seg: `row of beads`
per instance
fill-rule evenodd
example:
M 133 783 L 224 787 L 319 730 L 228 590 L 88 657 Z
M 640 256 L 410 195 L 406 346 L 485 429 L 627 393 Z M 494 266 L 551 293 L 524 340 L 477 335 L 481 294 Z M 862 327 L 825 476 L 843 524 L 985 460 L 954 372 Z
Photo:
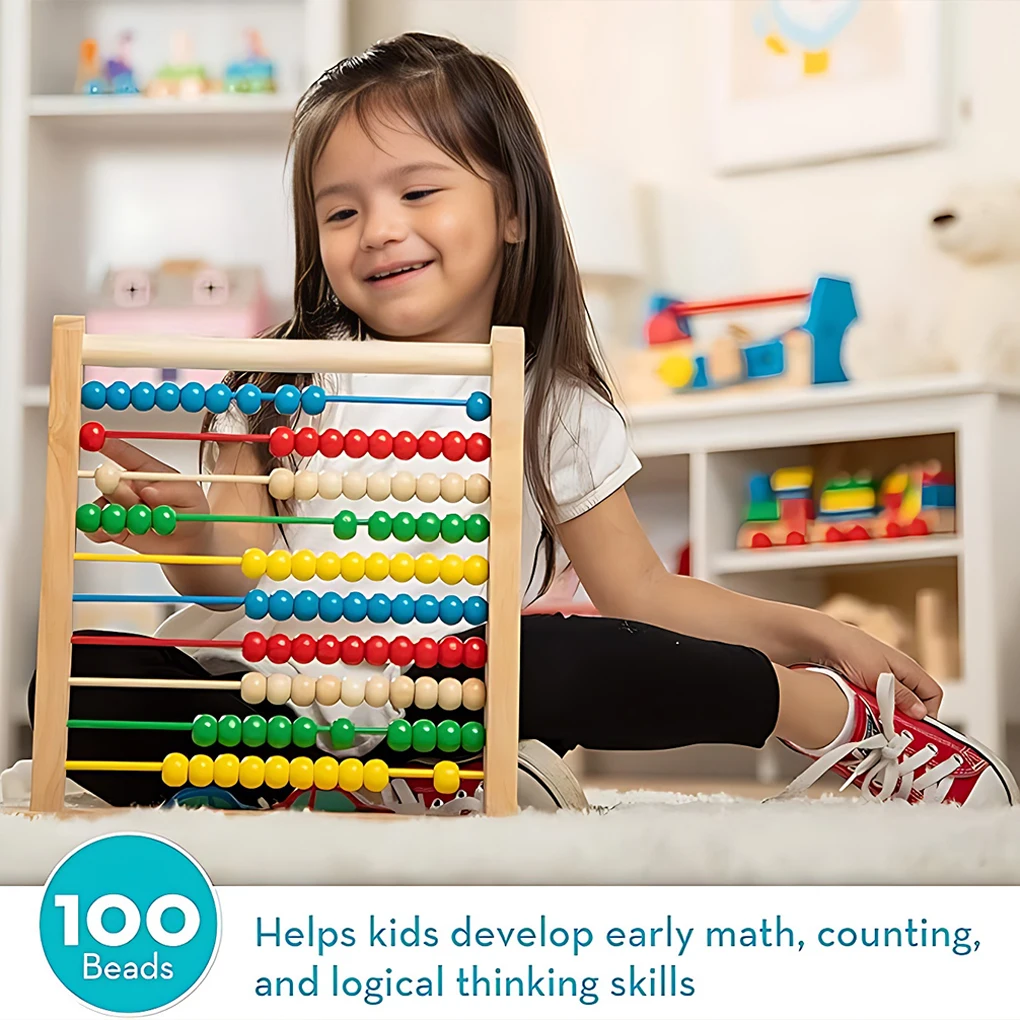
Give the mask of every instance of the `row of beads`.
M 352 709 L 364 703 L 377 709 L 388 704 L 397 709 L 404 709 L 414 705 L 419 709 L 428 710 L 438 707 L 446 712 L 462 707 L 470 711 L 479 711 L 485 706 L 485 683 L 479 678 L 469 678 L 462 682 L 449 676 L 439 681 L 427 676 L 414 679 L 403 675 L 390 680 L 383 676 L 373 676 L 366 680 L 355 677 L 339 678 L 329 674 L 317 678 L 301 675 L 294 677 L 278 673 L 267 676 L 257 672 L 249 672 L 244 675 L 240 683 L 240 696 L 246 704 L 261 704 L 264 700 L 277 706 L 291 702 L 299 707 L 307 707 L 315 703 L 329 707 L 341 702 Z
M 377 758 L 364 763 L 355 757 L 340 761 L 328 755 L 313 761 L 307 757 L 298 757 L 290 761 L 276 754 L 265 760 L 252 755 L 240 760 L 232 753 L 222 753 L 214 760 L 204 753 L 189 757 L 177 751 L 167 755 L 162 763 L 161 778 L 166 786 L 180 787 L 186 784 L 203 787 L 213 784 L 221 788 L 229 788 L 239 784 L 248 789 L 256 789 L 264 785 L 274 789 L 281 789 L 288 786 L 303 790 L 313 786 L 321 790 L 339 789 L 354 793 L 363 787 L 373 792 L 381 792 L 390 782 L 390 766 Z M 441 794 L 454 794 L 460 787 L 460 769 L 454 762 L 443 761 L 432 767 L 434 789 Z
M 193 743 L 201 748 L 218 744 L 225 747 L 235 747 L 242 743 L 247 747 L 269 746 L 278 749 L 293 745 L 300 748 L 309 748 L 315 745 L 320 734 L 328 734 L 332 747 L 338 750 L 351 749 L 358 733 L 377 732 L 374 728 L 356 727 L 349 718 L 340 718 L 327 725 L 320 725 L 309 717 L 290 718 L 282 715 L 266 718 L 260 715 L 250 715 L 242 719 L 235 715 L 223 715 L 217 720 L 211 713 L 196 716 L 190 730 Z M 476 754 L 484 745 L 484 725 L 473 720 L 462 725 L 453 720 L 443 720 L 438 725 L 427 719 L 416 720 L 413 724 L 404 719 L 394 719 L 386 726 L 386 743 L 390 750 L 401 752 L 411 749 L 421 753 L 428 753 L 437 749 L 445 754 L 462 750 Z
M 359 459 L 367 455 L 375 459 L 384 459 L 392 455 L 401 460 L 409 460 L 416 456 L 432 460 L 442 455 L 446 460 L 457 461 L 466 456 L 474 462 L 484 461 L 490 456 L 491 442 L 489 437 L 479 432 L 467 437 L 457 430 L 442 436 L 430 429 L 419 436 L 404 430 L 394 436 L 384 429 L 377 430 L 369 435 L 358 429 L 351 429 L 346 434 L 332 428 L 320 432 L 308 426 L 296 431 L 283 425 L 270 430 L 268 442 L 269 452 L 273 457 L 282 458 L 295 453 L 300 457 L 309 458 L 318 453 L 327 458 L 334 458 L 343 454 L 352 459 Z
M 441 560 L 429 552 L 415 558 L 408 553 L 398 553 L 389 558 L 380 551 L 365 557 L 353 551 L 342 556 L 330 551 L 317 555 L 305 549 L 291 554 L 285 550 L 274 550 L 268 554 L 260 549 L 248 549 L 241 558 L 241 570 L 248 579 L 256 580 L 265 575 L 275 581 L 283 581 L 292 576 L 299 581 L 308 581 L 317 576 L 324 581 L 332 581 L 341 576 L 348 582 L 357 582 L 366 577 L 372 581 L 383 581 L 388 577 L 400 583 L 409 582 L 412 577 L 425 584 L 431 584 L 441 579 L 445 584 L 453 585 L 464 581 L 477 587 L 488 580 L 488 561 L 482 556 L 474 555 L 465 559 L 450 553 Z
M 132 407 L 140 412 L 155 409 L 170 412 L 179 407 L 188 412 L 195 413 L 206 410 L 218 415 L 226 412 L 234 400 L 241 413 L 251 416 L 257 413 L 264 402 L 271 400 L 278 414 L 289 416 L 301 411 L 310 416 L 321 415 L 329 401 L 323 387 L 311 385 L 301 390 L 290 384 L 281 385 L 274 393 L 267 392 L 252 384 L 246 384 L 233 391 L 221 382 L 207 388 L 196 382 L 190 382 L 181 387 L 167 381 L 157 387 L 145 381 L 129 386 L 126 382 L 118 381 L 105 385 L 98 381 L 88 381 L 81 388 L 81 404 L 90 410 L 99 410 L 106 406 L 119 411 Z M 491 412 L 491 399 L 483 392 L 473 392 L 464 402 L 468 417 L 475 422 L 487 419 Z
M 379 625 L 391 620 L 402 625 L 415 620 L 426 625 L 441 620 L 444 624 L 453 625 L 464 621 L 476 627 L 487 621 L 487 602 L 478 596 L 472 596 L 465 600 L 449 595 L 440 600 L 431 595 L 422 595 L 416 599 L 404 593 L 391 598 L 378 592 L 369 598 L 358 592 L 351 592 L 345 596 L 331 591 L 320 595 L 307 589 L 294 595 L 282 589 L 268 593 L 259 588 L 248 592 L 244 600 L 245 615 L 250 619 L 260 620 L 268 616 L 279 622 L 293 617 L 304 623 L 318 618 L 330 624 L 343 619 L 356 623 L 366 619 Z
M 296 473 L 284 468 L 276 468 L 269 474 L 268 489 L 271 496 L 280 501 L 291 500 L 308 501 L 318 497 L 332 501 L 342 495 L 349 500 L 359 500 L 366 497 L 377 502 L 392 498 L 404 503 L 415 498 L 429 504 L 441 497 L 445 502 L 454 503 L 465 499 L 478 505 L 489 498 L 490 483 L 485 476 L 475 473 L 466 478 L 458 473 L 447 473 L 442 478 L 428 471 L 417 478 L 409 472 L 399 472 L 392 476 L 380 471 L 367 475 L 357 471 L 344 472 L 303 470 Z
M 484 640 L 475 636 L 464 641 L 452 636 L 438 641 L 426 636 L 416 642 L 402 636 L 389 640 L 377 635 L 364 640 L 353 635 L 340 639 L 332 635 L 326 635 L 318 639 L 306 634 L 291 637 L 283 634 L 265 635 L 259 632 L 249 632 L 241 641 L 242 654 L 248 662 L 258 662 L 266 658 L 278 665 L 293 659 L 303 665 L 316 660 L 327 666 L 342 660 L 346 665 L 358 665 L 365 661 L 376 667 L 390 662 L 402 668 L 413 663 L 420 668 L 431 668 L 437 664 L 449 669 L 464 665 L 472 669 L 481 669 L 486 662 L 487 648 Z

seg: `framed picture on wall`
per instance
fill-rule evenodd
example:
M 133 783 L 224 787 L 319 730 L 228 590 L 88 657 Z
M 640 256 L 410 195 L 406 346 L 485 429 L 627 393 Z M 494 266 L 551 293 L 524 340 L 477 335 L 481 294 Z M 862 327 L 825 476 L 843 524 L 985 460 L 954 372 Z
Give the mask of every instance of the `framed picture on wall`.
M 707 9 L 712 22 L 709 43 L 710 111 L 716 169 L 724 173 L 824 161 L 876 152 L 915 148 L 938 141 L 944 129 L 941 22 L 943 18 L 942 0 L 717 0 Z

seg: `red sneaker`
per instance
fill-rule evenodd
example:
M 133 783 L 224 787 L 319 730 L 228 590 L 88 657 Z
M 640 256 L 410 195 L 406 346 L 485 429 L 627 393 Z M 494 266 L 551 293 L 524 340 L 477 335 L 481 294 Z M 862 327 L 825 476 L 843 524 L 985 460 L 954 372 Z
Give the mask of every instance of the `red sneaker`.
M 830 769 L 847 778 L 842 790 L 853 784 L 861 788 L 863 798 L 876 800 L 905 799 L 912 803 L 929 802 L 976 806 L 1006 806 L 1020 803 L 1020 789 L 1006 765 L 988 749 L 930 716 L 918 721 L 894 709 L 895 677 L 887 672 L 879 677 L 875 694 L 864 691 L 840 677 L 853 700 L 854 726 L 849 741 L 818 756 L 785 741 L 791 747 L 816 759 L 779 797 L 791 797 L 802 793 Z M 837 674 L 827 667 L 803 666 L 836 679 Z

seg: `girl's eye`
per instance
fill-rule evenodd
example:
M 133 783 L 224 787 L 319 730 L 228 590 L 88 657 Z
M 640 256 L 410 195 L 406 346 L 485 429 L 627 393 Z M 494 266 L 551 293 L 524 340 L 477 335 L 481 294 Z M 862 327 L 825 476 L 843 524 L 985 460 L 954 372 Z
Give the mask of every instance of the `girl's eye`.
M 437 192 L 439 189 L 418 189 L 405 194 L 404 198 L 411 201 L 415 201 L 429 196 Z
M 339 210 L 328 217 L 327 222 L 339 222 L 348 220 L 355 215 L 354 210 L 348 209 L 342 209 L 344 210 Z

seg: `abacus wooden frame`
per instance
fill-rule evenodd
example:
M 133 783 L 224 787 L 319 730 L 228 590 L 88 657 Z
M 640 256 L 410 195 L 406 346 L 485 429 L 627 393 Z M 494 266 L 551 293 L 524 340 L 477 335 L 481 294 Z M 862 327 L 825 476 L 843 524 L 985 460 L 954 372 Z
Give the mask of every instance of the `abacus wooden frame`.
M 372 341 L 347 343 L 310 340 L 234 339 L 173 336 L 86 334 L 83 316 L 56 316 L 53 323 L 45 511 L 42 557 L 30 810 L 50 813 L 63 811 L 71 662 L 73 576 L 81 414 L 80 397 L 84 366 L 246 370 L 473 375 L 491 377 L 490 517 L 486 689 L 485 814 L 504 817 L 517 811 L 517 770 L 520 622 L 520 559 L 523 470 L 524 331 L 517 327 L 493 327 L 489 344 L 447 344 Z

